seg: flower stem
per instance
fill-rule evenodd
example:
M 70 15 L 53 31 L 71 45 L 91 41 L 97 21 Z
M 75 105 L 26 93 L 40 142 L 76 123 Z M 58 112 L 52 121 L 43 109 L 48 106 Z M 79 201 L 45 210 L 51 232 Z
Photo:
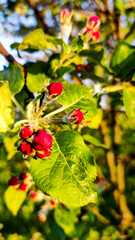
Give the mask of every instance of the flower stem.
M 18 102 L 12 94 L 12 100 L 17 107 L 23 115 L 23 116 L 27 118 L 26 112 L 24 110 Z
M 43 117 L 45 118 L 42 119 L 45 119 L 59 113 L 65 110 L 65 107 L 62 107 L 50 113 Z

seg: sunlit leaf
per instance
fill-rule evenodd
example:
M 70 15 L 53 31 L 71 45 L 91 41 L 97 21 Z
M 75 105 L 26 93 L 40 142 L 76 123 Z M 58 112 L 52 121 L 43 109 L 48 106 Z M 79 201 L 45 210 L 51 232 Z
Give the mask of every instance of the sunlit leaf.
M 16 216 L 20 208 L 26 197 L 26 192 L 21 190 L 17 190 L 13 187 L 11 186 L 5 191 L 4 196 L 4 200 L 7 207 L 11 213 L 15 216 Z
M 85 120 L 89 120 L 96 115 L 97 111 L 96 103 L 96 99 L 93 98 L 91 94 L 91 90 L 88 88 L 84 86 L 80 85 L 74 85 L 72 84 L 71 86 L 67 88 L 67 90 L 60 95 L 57 100 L 58 102 L 64 106 L 64 109 L 66 112 L 67 113 L 72 110 L 81 108 L 82 113 L 83 112 L 87 112 L 87 114 L 85 116 Z
M 9 83 L 9 87 L 12 93 L 15 94 L 19 93 L 22 89 L 24 85 L 25 81 L 24 79 L 24 75 L 20 66 L 16 64 L 10 64 L 9 67 L 5 67 L 4 71 L 3 72 L 3 77 L 5 81 L 6 79 Z
M 63 203 L 67 205 L 76 207 L 85 205 L 91 202 L 96 202 L 96 193 L 92 189 L 92 183 L 96 176 L 96 170 L 94 158 L 88 147 L 84 143 L 83 139 L 79 134 L 69 130 L 65 130 L 57 133 L 53 140 L 53 149 L 49 159 L 42 160 L 40 159 L 34 160 L 33 158 L 31 161 L 31 172 L 35 182 L 37 186 L 41 188 L 45 192 L 46 192 Z
M 3 133 L 7 131 L 9 129 L 10 125 L 12 125 L 14 121 L 14 116 L 15 114 L 11 99 L 11 93 L 9 89 L 8 83 L 6 82 L 0 82 L 0 103 L 1 101 L 0 108 L 0 132 Z
M 114 52 L 112 56 L 110 65 L 112 69 L 118 76 L 123 78 L 127 76 L 134 68 L 135 70 L 135 64 L 134 66 L 135 60 L 135 47 L 130 45 L 123 41 L 120 41 L 117 46 L 117 47 Z
M 87 134 L 86 134 L 82 136 L 85 141 L 99 147 L 102 147 L 108 149 L 108 146 L 106 144 L 102 144 L 99 140 L 92 136 Z
M 48 40 L 50 39 L 47 39 L 45 34 L 44 33 L 42 29 L 39 29 L 35 30 L 27 35 L 23 40 L 19 47 L 19 50 L 23 50 L 29 48 L 41 50 L 49 49 L 52 50 L 56 50 L 56 47 L 54 43 L 51 43 L 53 42 Z
M 126 86 L 123 90 L 123 100 L 126 111 L 126 115 L 127 114 L 129 118 L 135 119 L 135 87 L 127 87 L 126 89 Z

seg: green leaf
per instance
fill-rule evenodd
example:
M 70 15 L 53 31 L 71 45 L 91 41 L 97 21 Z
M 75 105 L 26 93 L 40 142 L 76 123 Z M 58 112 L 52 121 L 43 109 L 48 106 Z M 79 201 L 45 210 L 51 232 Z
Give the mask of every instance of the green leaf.
M 0 103 L 1 101 L 0 108 L 0 132 L 3 133 L 7 131 L 9 129 L 10 125 L 12 125 L 14 121 L 14 116 L 15 114 L 11 99 L 11 93 L 9 89 L 8 83 L 6 82 L 0 82 Z
M 96 146 L 106 148 L 104 149 L 108 149 L 108 146 L 106 144 L 102 144 L 99 140 L 94 137 L 87 134 L 86 134 L 82 136 L 85 141 L 91 143 Z
M 62 46 L 64 43 L 66 45 L 62 39 L 56 38 L 56 37 L 45 34 L 44 35 L 47 41 L 53 43 L 53 44 Z
M 61 77 L 65 74 L 68 73 L 69 73 L 75 69 L 74 67 L 70 66 L 64 66 L 66 67 L 62 66 L 58 68 L 56 72 L 60 78 Z
M 72 51 L 73 53 L 73 51 L 77 51 L 78 52 L 82 50 L 84 46 L 84 42 L 81 37 L 80 34 L 77 39 L 72 40 L 69 45 L 71 47 Z
M 72 237 L 77 235 L 76 234 L 75 223 L 78 221 L 77 216 L 80 212 L 80 208 L 76 208 L 70 209 L 66 208 L 63 206 L 64 207 L 59 207 L 55 208 L 54 216 L 57 224 L 62 228 L 67 235 Z
M 10 45 L 11 49 L 18 49 L 18 48 L 20 44 L 21 43 L 15 42 L 14 43 Z
M 39 50 L 43 50 L 44 51 L 46 49 L 54 50 L 55 52 L 56 48 L 56 47 L 54 43 L 51 43 L 53 42 L 48 40 L 42 29 L 38 29 L 36 30 L 35 30 L 27 35 L 23 40 L 19 47 L 19 50 L 22 50 L 30 48 Z
M 7 154 L 6 152 L 7 158 L 7 160 L 9 160 L 13 158 L 13 157 L 16 153 L 15 149 L 14 151 L 15 147 L 15 143 L 16 143 L 18 139 L 16 135 L 12 137 L 8 136 L 5 136 L 3 139 L 4 146 L 6 150 Z
M 36 160 L 32 159 L 30 164 L 31 166 L 31 173 L 37 186 L 41 188 L 45 192 L 46 192 L 64 204 L 75 207 L 82 206 L 87 204 L 91 202 L 95 203 L 97 199 L 97 195 L 92 189 L 92 183 L 96 177 L 96 170 L 94 157 L 87 146 L 84 143 L 83 139 L 79 134 L 69 130 L 65 130 L 57 133 L 53 140 L 53 149 L 49 159 L 44 160 L 38 159 Z
M 135 87 L 127 87 L 129 88 L 124 88 L 123 91 L 123 100 L 126 111 L 127 116 L 132 119 L 135 119 Z
M 102 120 L 103 114 L 103 113 L 102 109 L 97 109 L 97 113 L 96 114 L 91 120 L 88 124 L 86 121 L 87 126 L 90 128 L 94 129 L 98 129 Z
M 85 120 L 89 120 L 96 115 L 97 111 L 96 103 L 96 99 L 94 99 L 91 95 L 91 90 L 85 86 L 79 85 L 71 84 L 71 86 L 64 92 L 58 97 L 57 101 L 64 106 L 64 109 L 66 112 L 67 113 L 72 110 L 81 108 L 81 111 L 84 112 L 88 111 L 88 112 L 85 116 Z
M 29 90 L 32 92 L 36 93 L 41 91 L 44 86 L 49 84 L 49 79 L 46 75 L 45 72 L 46 64 L 43 62 L 39 61 L 35 63 L 31 65 L 32 66 L 28 68 L 28 71 L 26 80 L 26 84 Z
M 4 196 L 4 200 L 7 207 L 11 213 L 15 216 L 16 216 L 20 208 L 26 197 L 26 192 L 25 192 L 21 190 L 17 190 L 13 187 L 11 186 L 10 185 L 6 191 L 5 190 Z
M 19 93 L 22 89 L 24 85 L 25 82 L 23 73 L 21 69 L 21 67 L 16 64 L 12 64 L 10 63 L 9 67 L 5 67 L 4 71 L 3 72 L 3 77 L 5 81 L 6 79 L 9 83 L 9 87 L 12 93 L 15 94 Z
M 79 56 L 84 57 L 89 57 L 87 58 L 91 61 L 90 62 L 97 64 L 99 64 L 101 61 L 103 57 L 104 53 L 104 48 L 101 46 L 91 46 L 91 48 L 89 49 L 83 50 L 79 52 Z
M 122 77 L 123 78 L 127 76 L 134 68 L 135 70 L 135 64 L 134 66 L 135 60 L 135 47 L 130 45 L 123 41 L 120 41 L 112 56 L 110 66 L 115 73 L 116 73 L 118 77 Z

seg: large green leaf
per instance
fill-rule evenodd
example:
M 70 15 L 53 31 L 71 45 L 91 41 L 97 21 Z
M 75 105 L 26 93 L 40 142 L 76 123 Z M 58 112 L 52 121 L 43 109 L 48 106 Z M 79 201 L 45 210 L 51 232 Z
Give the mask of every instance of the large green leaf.
M 57 133 L 53 140 L 53 149 L 49 159 L 44 160 L 38 159 L 37 160 L 31 159 L 31 173 L 36 184 L 39 187 L 45 192 L 46 192 L 63 203 L 67 205 L 76 207 L 85 205 L 91 202 L 96 202 L 97 195 L 92 189 L 92 183 L 96 177 L 96 170 L 94 158 L 88 147 L 84 143 L 83 139 L 79 134 L 69 130 L 65 130 Z
M 47 38 L 42 29 L 38 29 L 36 30 L 35 30 L 27 35 L 23 40 L 19 47 L 19 50 L 22 50 L 30 48 L 39 50 L 43 50 L 44 51 L 46 49 L 54 50 L 55 52 L 56 48 L 56 47 L 54 43 Z
M 49 79 L 46 75 L 45 72 L 46 64 L 44 62 L 40 61 L 37 62 L 31 65 L 31 67 L 28 67 L 27 72 L 26 84 L 28 88 L 31 92 L 35 92 L 36 93 L 41 91 L 44 86 L 45 88 L 45 85 L 49 85 Z
M 5 81 L 6 79 L 9 83 L 9 87 L 12 93 L 15 94 L 19 93 L 22 89 L 24 85 L 25 81 L 24 79 L 24 75 L 22 71 L 20 66 L 15 64 L 10 64 L 9 67 L 5 67 L 4 71 L 3 72 L 3 77 Z
M 64 108 L 67 114 L 70 110 L 81 108 L 81 111 L 84 112 L 88 111 L 88 112 L 85 116 L 85 120 L 89 120 L 95 116 L 97 112 L 96 101 L 91 95 L 91 93 L 90 89 L 85 86 L 79 85 L 71 84 L 71 86 L 64 92 L 58 97 L 57 101 L 64 106 Z
M 4 200 L 7 207 L 11 213 L 15 216 L 17 215 L 18 211 L 20 208 L 26 197 L 26 192 L 21 190 L 17 190 L 13 187 L 11 186 L 10 185 L 6 191 L 5 190 L 4 196 Z
M 13 124 L 14 120 L 14 116 L 15 114 L 11 99 L 11 93 L 9 89 L 8 83 L 6 82 L 0 82 L 0 103 L 1 101 L 0 108 L 0 132 L 2 133 L 6 132 L 9 128 L 9 126 Z
M 130 118 L 135 119 L 135 87 L 130 87 L 126 88 L 126 86 L 123 90 L 123 100 L 126 111 L 127 116 Z
M 120 41 L 112 56 L 112 57 L 111 61 L 110 66 L 115 73 L 120 77 L 124 78 L 125 77 L 134 69 L 135 69 L 135 47 L 130 45 L 123 41 Z

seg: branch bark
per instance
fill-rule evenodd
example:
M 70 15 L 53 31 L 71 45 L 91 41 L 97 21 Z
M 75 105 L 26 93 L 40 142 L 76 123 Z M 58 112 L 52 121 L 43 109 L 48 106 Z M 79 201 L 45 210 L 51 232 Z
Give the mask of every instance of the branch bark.
M 26 75 L 26 71 L 24 67 L 25 66 L 22 66 L 19 62 L 15 60 L 13 56 L 8 53 L 8 52 L 0 42 L 0 52 L 6 59 L 9 63 L 13 63 L 19 65 L 21 67 L 22 71 L 24 74 L 25 77 Z
M 45 33 L 49 34 L 50 36 L 51 34 L 50 29 L 49 28 L 46 23 L 45 24 L 44 18 L 42 14 L 38 9 L 38 7 L 36 3 L 32 0 L 26 0 L 26 1 L 30 7 L 34 10 L 35 16 L 38 22 L 39 20 Z

